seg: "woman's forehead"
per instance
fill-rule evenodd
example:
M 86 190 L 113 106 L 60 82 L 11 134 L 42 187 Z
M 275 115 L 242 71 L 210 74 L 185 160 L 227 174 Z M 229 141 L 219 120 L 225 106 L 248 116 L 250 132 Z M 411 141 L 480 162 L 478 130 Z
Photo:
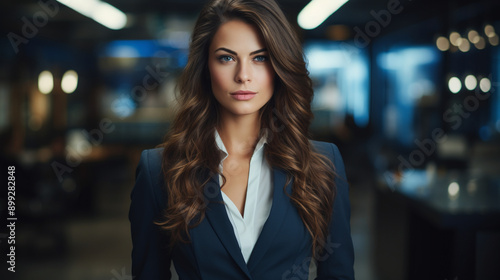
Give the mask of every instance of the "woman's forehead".
M 226 22 L 221 25 L 216 32 L 212 40 L 210 50 L 214 51 L 219 48 L 223 47 L 238 52 L 239 49 L 242 52 L 252 52 L 256 50 L 265 48 L 266 46 L 259 29 L 253 25 L 247 23 L 241 20 L 235 19 Z

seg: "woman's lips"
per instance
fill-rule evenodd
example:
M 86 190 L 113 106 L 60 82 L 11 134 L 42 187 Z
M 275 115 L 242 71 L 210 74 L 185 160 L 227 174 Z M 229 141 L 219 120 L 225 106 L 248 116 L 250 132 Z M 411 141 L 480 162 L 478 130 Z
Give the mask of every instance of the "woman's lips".
M 252 91 L 238 91 L 231 93 L 231 95 L 234 99 L 239 100 L 243 100 L 241 101 L 248 100 L 249 100 L 253 98 L 257 93 Z

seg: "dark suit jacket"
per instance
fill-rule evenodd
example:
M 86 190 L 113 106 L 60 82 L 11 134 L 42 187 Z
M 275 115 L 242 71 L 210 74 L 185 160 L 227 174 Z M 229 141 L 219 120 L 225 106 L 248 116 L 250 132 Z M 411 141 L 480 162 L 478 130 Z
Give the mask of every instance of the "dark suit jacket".
M 172 259 L 180 279 L 209 279 L 220 280 L 233 279 L 237 280 L 248 279 L 264 280 L 269 279 L 307 279 L 311 260 L 311 238 L 297 211 L 283 190 L 286 180 L 284 171 L 273 167 L 273 181 L 274 191 L 271 211 L 247 263 L 245 262 L 235 236 L 234 231 L 226 212 L 218 182 L 218 176 L 214 176 L 204 194 L 207 200 L 206 207 L 206 217 L 198 226 L 190 230 L 191 243 L 176 245 L 171 252 L 166 247 L 169 239 L 152 221 L 161 219 L 163 210 L 166 205 L 166 196 L 163 177 L 161 170 L 161 149 L 143 151 L 136 173 L 136 183 L 131 194 L 130 218 L 133 247 L 132 256 L 132 273 L 136 280 L 150 280 L 171 279 L 170 263 Z M 314 149 L 327 156 L 335 164 L 337 177 L 336 182 L 337 191 L 329 235 L 317 264 L 317 279 L 354 279 L 353 265 L 354 256 L 350 230 L 350 205 L 344 167 L 340 153 L 334 144 L 312 141 Z M 287 191 L 291 193 L 291 185 L 287 185 Z

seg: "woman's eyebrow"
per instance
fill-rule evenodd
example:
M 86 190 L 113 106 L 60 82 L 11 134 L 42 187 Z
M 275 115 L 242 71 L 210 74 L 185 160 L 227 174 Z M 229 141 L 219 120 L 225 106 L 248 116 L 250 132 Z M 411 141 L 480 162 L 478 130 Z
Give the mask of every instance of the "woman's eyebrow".
M 213 52 L 216 52 L 220 50 L 223 51 L 225 51 L 231 54 L 236 55 L 238 54 L 235 51 L 222 47 L 217 49 Z M 250 55 L 252 55 L 263 52 L 267 51 L 266 47 L 261 49 L 257 50 L 250 53 Z

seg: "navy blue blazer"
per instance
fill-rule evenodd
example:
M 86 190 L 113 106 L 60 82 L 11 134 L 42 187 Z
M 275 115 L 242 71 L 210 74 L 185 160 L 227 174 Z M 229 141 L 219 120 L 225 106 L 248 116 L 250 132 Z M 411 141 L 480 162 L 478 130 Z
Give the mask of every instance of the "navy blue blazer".
M 180 279 L 209 279 L 220 280 L 233 279 L 237 280 L 248 279 L 266 280 L 289 279 L 308 279 L 309 267 L 311 260 L 311 238 L 297 211 L 284 191 L 287 176 L 282 169 L 273 168 L 273 183 L 274 191 L 271 211 L 247 263 L 244 260 L 224 205 L 218 182 L 218 176 L 214 176 L 209 184 L 211 188 L 205 190 L 206 204 L 206 217 L 198 226 L 190 230 L 191 242 L 178 244 L 171 250 L 167 249 L 168 237 L 153 221 L 160 220 L 167 201 L 163 177 L 161 170 L 162 149 L 143 151 L 136 173 L 136 182 L 131 195 L 131 202 L 129 214 L 133 246 L 132 255 L 132 273 L 136 280 L 162 280 L 171 279 L 170 264 L 172 260 Z M 337 194 L 334 204 L 333 215 L 329 234 L 317 261 L 317 279 L 354 279 L 353 265 L 354 261 L 353 247 L 350 232 L 350 206 L 344 166 L 339 150 L 334 144 L 323 142 L 311 141 L 315 149 L 329 158 L 335 164 Z M 291 192 L 290 183 L 285 190 Z

